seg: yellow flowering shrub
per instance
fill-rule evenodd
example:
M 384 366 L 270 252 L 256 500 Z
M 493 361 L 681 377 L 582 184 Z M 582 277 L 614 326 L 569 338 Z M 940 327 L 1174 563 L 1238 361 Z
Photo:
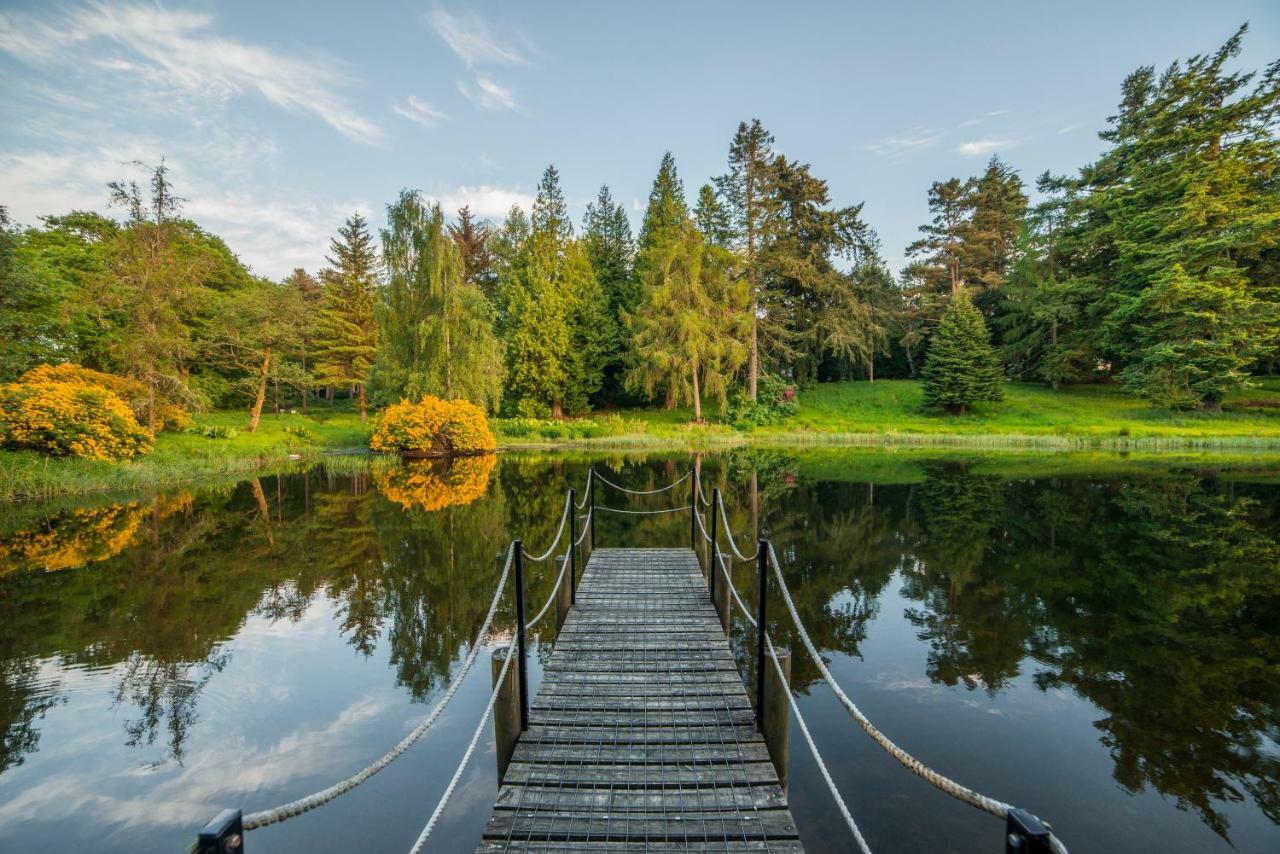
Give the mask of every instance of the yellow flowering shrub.
M 370 445 L 373 450 L 412 456 L 437 457 L 489 453 L 496 450 L 496 439 L 481 408 L 465 400 L 446 401 L 429 395 L 416 403 L 403 400 L 388 407 L 379 418 L 372 435 Z
M 0 446 L 17 450 L 33 450 L 56 456 L 72 456 L 95 460 L 127 459 L 150 451 L 153 443 L 152 435 L 140 426 L 123 400 L 113 392 L 101 387 L 62 382 L 42 383 L 20 383 L 0 386 Z
M 398 465 L 374 467 L 375 481 L 380 492 L 389 500 L 407 510 L 418 509 L 430 512 L 448 507 L 470 504 L 486 493 L 496 460 L 493 454 L 457 457 L 449 461 L 416 461 Z
M 127 403 L 138 423 L 145 427 L 148 421 L 147 411 L 149 395 L 146 385 L 136 380 L 87 368 L 73 364 L 45 365 L 29 370 L 19 378 L 18 382 L 31 384 L 58 383 L 100 387 L 111 391 Z M 192 425 L 189 413 L 180 405 L 166 401 L 157 401 L 156 408 L 157 430 L 180 430 Z

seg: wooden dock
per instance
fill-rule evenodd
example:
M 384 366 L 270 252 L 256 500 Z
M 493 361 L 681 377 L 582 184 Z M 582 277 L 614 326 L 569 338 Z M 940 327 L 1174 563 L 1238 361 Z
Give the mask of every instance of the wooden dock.
M 802 852 L 796 827 L 708 592 L 697 558 L 691 549 L 600 549 L 592 554 L 530 710 L 529 725 L 517 744 L 478 851 L 557 851 L 692 850 L 714 852 Z

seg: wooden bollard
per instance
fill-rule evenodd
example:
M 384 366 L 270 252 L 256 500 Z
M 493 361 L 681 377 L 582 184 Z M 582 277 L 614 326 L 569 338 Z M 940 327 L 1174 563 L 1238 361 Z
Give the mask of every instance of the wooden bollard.
M 573 602 L 573 593 L 570 583 L 570 579 L 566 576 L 562 581 L 556 593 L 556 629 L 557 637 L 566 620 Z
M 729 581 L 724 574 L 731 569 L 731 565 L 725 568 L 721 561 L 721 556 L 717 553 L 714 559 L 715 563 L 722 564 L 718 567 L 712 564 L 712 571 L 719 571 L 713 591 L 713 603 L 714 607 L 726 636 L 730 634 L 731 616 L 731 604 L 729 588 Z
M 521 713 L 517 667 L 509 666 L 501 687 L 497 684 L 504 664 L 509 653 L 509 649 L 504 647 L 493 652 L 491 662 L 493 684 L 498 689 L 493 711 L 498 779 L 500 785 L 503 780 L 521 732 Z
M 776 649 L 778 661 L 786 678 L 785 683 L 780 678 L 770 656 L 765 661 L 764 686 L 763 735 L 783 790 L 787 790 L 788 780 L 790 706 L 789 698 L 791 671 L 790 650 Z

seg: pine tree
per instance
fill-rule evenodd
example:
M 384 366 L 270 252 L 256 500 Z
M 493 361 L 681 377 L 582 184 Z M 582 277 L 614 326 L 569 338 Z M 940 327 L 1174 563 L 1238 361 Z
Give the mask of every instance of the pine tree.
M 975 403 L 983 401 L 998 401 L 1004 398 L 1001 365 L 990 343 L 990 335 L 982 315 L 974 306 L 967 290 L 961 289 L 954 294 L 931 340 L 922 375 L 925 404 L 954 413 L 964 413 Z
M 377 352 L 377 326 L 375 318 L 377 254 L 365 220 L 357 213 L 348 219 L 331 241 L 328 262 L 332 266 L 321 275 L 325 293 L 318 319 L 317 379 L 327 385 L 349 387 L 357 397 L 362 419 L 367 417 L 366 383 Z
M 722 202 L 713 186 L 705 183 L 699 190 L 698 199 L 694 213 L 694 222 L 706 242 L 711 245 L 727 248 L 731 245 L 733 238 L 732 224 L 728 210 Z
M 961 256 L 967 210 L 967 194 L 965 184 L 957 177 L 946 181 L 934 182 L 928 192 L 928 206 L 933 215 L 930 223 L 918 227 L 925 236 L 909 245 L 906 250 L 908 256 L 919 259 L 910 266 L 910 275 L 936 292 L 957 293 L 962 286 Z
M 493 332 L 493 308 L 478 286 L 467 279 L 456 239 L 448 234 L 439 205 L 425 203 L 418 191 L 405 190 L 387 210 L 388 227 L 382 231 L 382 256 L 388 277 L 377 308 L 380 344 L 375 373 L 378 389 L 391 397 L 418 399 L 427 393 L 447 399 L 465 399 L 496 413 L 503 387 L 503 351 Z
M 1015 246 L 1027 209 L 1027 199 L 1020 176 L 994 154 L 983 174 L 970 180 L 966 186 L 965 204 L 968 215 L 961 234 L 960 265 L 966 286 L 974 290 L 976 300 L 980 307 L 994 306 L 996 293 L 1003 286 L 1016 256 Z
M 616 400 L 622 391 L 626 355 L 630 348 L 629 334 L 622 319 L 637 309 L 642 295 L 631 269 L 634 247 L 629 221 L 622 205 L 615 203 L 607 186 L 602 186 L 595 201 L 588 204 L 583 225 L 583 244 L 606 304 L 609 324 L 608 340 L 603 343 L 604 377 L 602 390 L 605 400 Z
M 457 246 L 461 256 L 464 276 L 468 283 L 478 288 L 491 303 L 496 303 L 497 274 L 490 242 L 494 232 L 488 222 L 476 220 L 469 207 L 464 205 L 458 212 L 458 222 L 448 227 L 449 233 Z
M 718 399 L 722 412 L 726 406 L 729 381 L 747 357 L 742 341 L 748 325 L 745 283 L 733 281 L 731 274 L 732 256 L 724 249 L 708 245 L 690 220 L 679 229 L 663 233 L 662 240 L 651 247 L 650 264 L 645 270 L 647 301 L 629 321 L 635 337 L 637 359 L 628 382 L 651 396 L 659 389 L 665 390 L 668 409 L 683 401 L 693 405 L 695 421 L 702 421 L 702 398 L 709 395 Z
M 539 183 L 531 215 L 531 227 L 533 231 L 551 234 L 559 243 L 567 243 L 572 237 L 573 231 L 562 189 L 561 189 L 558 171 L 553 164 L 547 166 Z
M 637 243 L 637 250 L 642 253 L 666 237 L 667 233 L 679 230 L 688 214 L 688 210 L 682 182 L 678 175 L 673 155 L 669 151 L 664 154 L 650 192 Z
M 735 247 L 741 251 L 745 260 L 744 271 L 750 295 L 750 319 L 748 370 L 748 394 L 752 402 L 756 400 L 760 367 L 758 319 L 763 283 L 756 263 L 764 198 L 768 193 L 768 171 L 773 160 L 772 147 L 774 136 L 764 129 L 759 119 L 752 119 L 751 123 L 741 122 L 730 145 L 728 158 L 729 170 L 725 175 L 715 178 L 714 182 L 727 204 L 735 231 Z

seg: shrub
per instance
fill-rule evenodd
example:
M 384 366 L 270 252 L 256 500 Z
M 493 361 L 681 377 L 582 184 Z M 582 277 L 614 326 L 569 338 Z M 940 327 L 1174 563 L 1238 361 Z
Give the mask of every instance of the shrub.
M 310 429 L 306 426 L 301 424 L 290 424 L 283 427 L 282 432 L 287 435 L 295 438 L 307 443 L 315 443 L 318 439 L 317 435 Z
M 234 438 L 238 435 L 238 431 L 234 428 L 226 425 L 218 424 L 189 427 L 186 432 L 193 435 L 196 435 L 211 439 L 230 439 Z
M 129 458 L 149 452 L 153 442 L 152 435 L 138 424 L 129 408 L 119 396 L 102 387 L 61 382 L 44 383 L 16 383 L 0 387 L 0 444 L 13 449 L 38 451 L 46 454 L 98 460 L 115 460 Z
M 103 388 L 115 394 L 128 405 L 136 421 L 145 428 L 148 424 L 148 406 L 150 392 L 143 383 L 129 378 L 98 371 L 73 364 L 46 365 L 29 370 L 19 378 L 19 382 L 36 384 L 43 383 L 70 383 L 74 385 L 93 386 Z M 169 401 L 156 400 L 156 420 L 157 430 L 181 430 L 191 426 L 190 416 L 182 406 Z
M 643 424 L 629 423 L 615 413 L 598 418 L 543 419 L 533 418 L 496 419 L 493 426 L 500 435 L 510 438 L 525 438 L 533 440 L 565 441 L 622 435 L 630 430 L 637 431 L 643 429 Z
M 798 411 L 795 388 L 776 376 L 764 375 L 759 378 L 757 389 L 757 400 L 753 402 L 745 392 L 737 392 L 731 398 L 724 420 L 741 429 L 749 429 L 753 427 L 778 425 L 795 416 Z
M 402 400 L 388 407 L 379 418 L 370 441 L 370 447 L 375 451 L 392 452 L 410 456 L 445 456 L 490 453 L 496 449 L 496 440 L 484 413 L 480 408 L 465 400 L 446 401 L 429 395 L 417 403 Z

